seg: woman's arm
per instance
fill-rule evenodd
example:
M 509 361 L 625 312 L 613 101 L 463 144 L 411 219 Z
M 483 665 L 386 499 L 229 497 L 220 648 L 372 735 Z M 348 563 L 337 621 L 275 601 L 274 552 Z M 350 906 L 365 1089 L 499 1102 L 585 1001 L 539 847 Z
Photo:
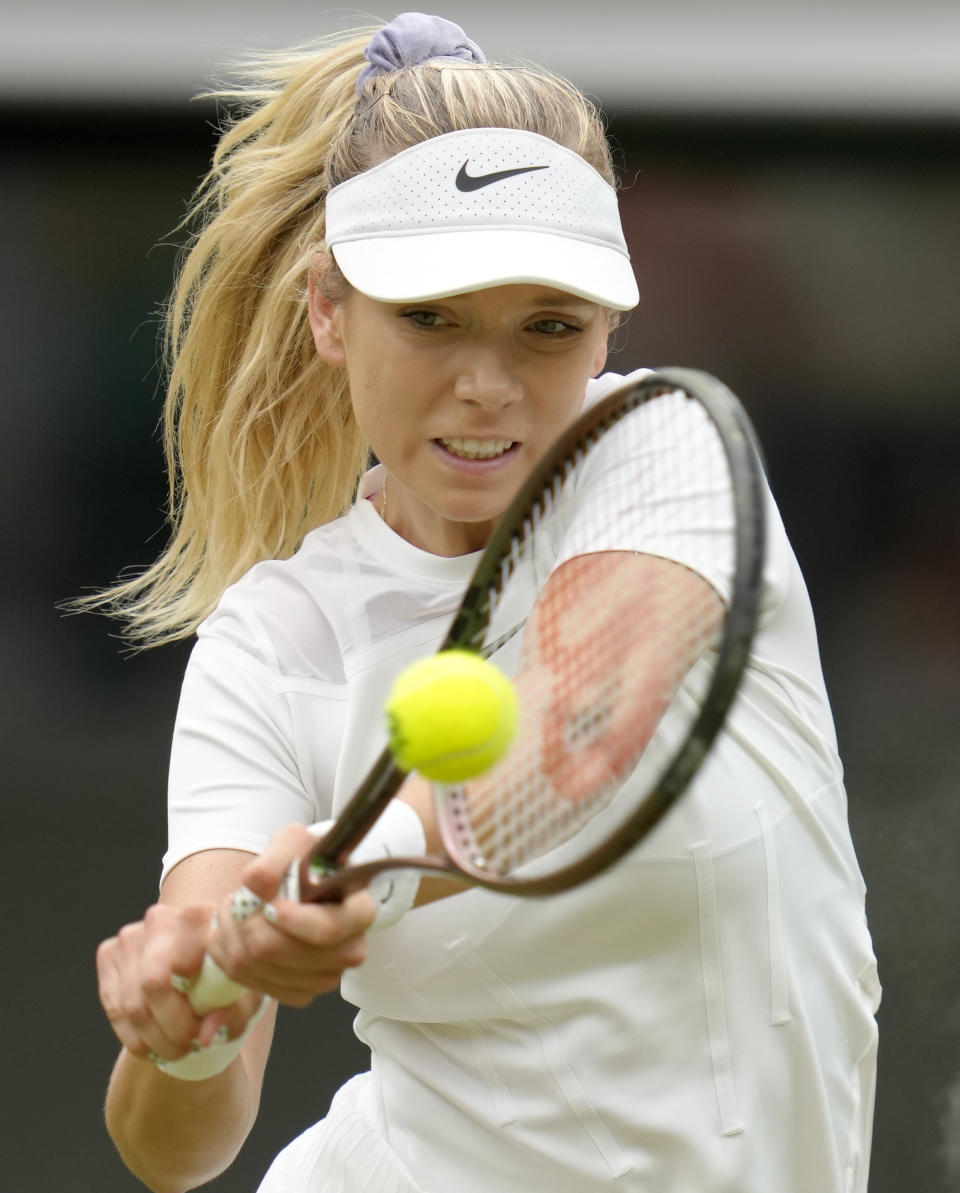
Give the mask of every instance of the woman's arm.
M 305 1006 L 318 994 L 335 988 L 344 969 L 362 962 L 365 931 L 375 914 L 372 900 L 362 891 L 339 905 L 300 905 L 279 899 L 273 924 L 260 914 L 238 925 L 230 915 L 228 894 L 243 884 L 266 902 L 274 897 L 289 863 L 315 840 L 303 826 L 291 825 L 277 834 L 261 858 L 234 851 L 211 851 L 187 857 L 168 875 L 159 904 L 99 947 L 97 958 L 101 1002 L 123 1047 L 109 1084 L 106 1108 L 107 1129 L 129 1169 L 156 1193 L 181 1193 L 213 1179 L 232 1162 L 255 1121 L 276 1011 L 270 1005 L 247 1039 L 238 1057 L 223 1071 L 203 1081 L 183 1081 L 160 1072 L 149 1056 L 175 1059 L 190 1051 L 194 1039 L 206 1045 L 224 1025 L 231 1039 L 241 1034 L 265 994 L 291 1005 Z M 252 990 L 231 1007 L 198 1018 L 170 980 L 176 975 L 190 978 L 198 972 L 206 949 L 229 975 Z M 217 909 L 217 929 L 211 929 L 211 910 Z

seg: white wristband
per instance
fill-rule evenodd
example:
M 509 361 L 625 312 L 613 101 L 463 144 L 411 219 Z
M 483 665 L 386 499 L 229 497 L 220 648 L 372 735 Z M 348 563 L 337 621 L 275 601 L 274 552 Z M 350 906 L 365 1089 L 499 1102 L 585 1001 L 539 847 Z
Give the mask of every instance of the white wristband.
M 265 996 L 257 1010 L 248 1022 L 242 1034 L 232 1040 L 215 1039 L 208 1047 L 198 1049 L 176 1060 L 155 1060 L 156 1067 L 168 1075 L 185 1081 L 202 1081 L 214 1076 L 225 1070 L 235 1060 L 255 1026 L 272 1000 Z
M 395 798 L 349 857 L 350 864 L 359 864 L 395 856 L 422 856 L 426 849 L 425 833 L 419 817 L 411 806 Z M 371 896 L 378 905 L 377 915 L 371 927 L 375 929 L 387 927 L 398 921 L 413 905 L 419 886 L 420 876 L 416 871 L 402 869 L 383 873 L 373 880 L 368 889 Z M 312 826 L 311 831 L 322 837 L 335 822 L 331 820 Z

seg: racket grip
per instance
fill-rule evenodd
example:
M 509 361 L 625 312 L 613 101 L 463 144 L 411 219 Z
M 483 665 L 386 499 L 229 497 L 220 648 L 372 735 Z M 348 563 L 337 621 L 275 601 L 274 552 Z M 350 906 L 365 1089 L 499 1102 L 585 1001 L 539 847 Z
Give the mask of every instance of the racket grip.
M 232 1005 L 247 989 L 239 983 L 229 978 L 209 954 L 205 954 L 201 970 L 196 980 L 187 992 L 188 1001 L 196 1014 L 202 1016 L 213 1010 Z
M 216 1040 L 205 1048 L 200 1048 L 176 1060 L 160 1060 L 156 1062 L 158 1068 L 169 1076 L 182 1080 L 193 1081 L 205 1080 L 225 1070 L 238 1055 L 254 1026 L 271 1000 L 264 998 L 242 1034 L 233 1040 Z M 203 1016 L 213 1010 L 233 1005 L 246 991 L 246 987 L 228 977 L 212 957 L 205 953 L 200 971 L 195 981 L 184 993 L 197 1016 Z
M 378 929 L 390 926 L 402 917 L 413 906 L 421 877 L 416 871 L 404 868 L 393 870 L 384 865 L 378 866 L 373 876 L 367 875 L 360 881 L 351 878 L 352 869 L 371 863 L 383 862 L 393 857 L 420 857 L 426 850 L 425 829 L 415 809 L 399 799 L 392 799 L 350 856 L 348 867 L 329 877 L 314 878 L 311 873 L 310 855 L 292 865 L 287 877 L 286 896 L 304 901 L 340 901 L 354 890 L 366 887 L 377 905 L 377 916 L 372 927 Z M 311 827 L 311 831 L 322 839 L 336 822 L 326 821 Z
M 176 1060 L 157 1060 L 155 1066 L 167 1075 L 179 1080 L 192 1081 L 207 1080 L 228 1068 L 238 1056 L 256 1024 L 273 1000 L 264 997 L 259 1007 L 249 1021 L 241 1035 L 232 1040 L 216 1040 L 205 1048 L 200 1048 Z M 242 993 L 244 989 L 223 976 L 226 982 Z

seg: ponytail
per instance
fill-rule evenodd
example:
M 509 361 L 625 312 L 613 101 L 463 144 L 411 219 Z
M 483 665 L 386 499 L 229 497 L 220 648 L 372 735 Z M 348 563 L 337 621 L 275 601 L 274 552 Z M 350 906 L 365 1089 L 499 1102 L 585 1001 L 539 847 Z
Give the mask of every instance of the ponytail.
M 352 111 L 369 30 L 341 44 L 270 57 L 257 64 L 246 87 L 213 95 L 238 113 L 221 135 L 210 169 L 197 191 L 183 227 L 194 228 L 167 308 L 165 348 L 169 381 L 163 420 L 171 539 L 162 556 L 141 574 L 74 606 L 103 609 L 126 620 L 129 638 L 150 647 L 189 636 L 216 605 L 225 588 L 261 559 L 290 556 L 309 529 L 337 517 L 348 507 L 368 457 L 368 446 L 352 415 L 345 372 L 325 364 L 316 356 L 306 312 L 306 283 L 310 259 L 324 239 L 325 164 L 334 135 Z

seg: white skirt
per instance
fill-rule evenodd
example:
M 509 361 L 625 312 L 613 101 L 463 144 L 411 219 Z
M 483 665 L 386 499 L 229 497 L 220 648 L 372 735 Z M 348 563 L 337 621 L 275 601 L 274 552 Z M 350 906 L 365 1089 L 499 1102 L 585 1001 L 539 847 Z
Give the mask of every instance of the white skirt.
M 279 1153 L 259 1186 L 258 1193 L 426 1193 L 413 1180 L 384 1137 L 371 1095 L 371 1074 L 363 1073 L 351 1079 L 336 1095 L 325 1118 L 305 1131 Z

